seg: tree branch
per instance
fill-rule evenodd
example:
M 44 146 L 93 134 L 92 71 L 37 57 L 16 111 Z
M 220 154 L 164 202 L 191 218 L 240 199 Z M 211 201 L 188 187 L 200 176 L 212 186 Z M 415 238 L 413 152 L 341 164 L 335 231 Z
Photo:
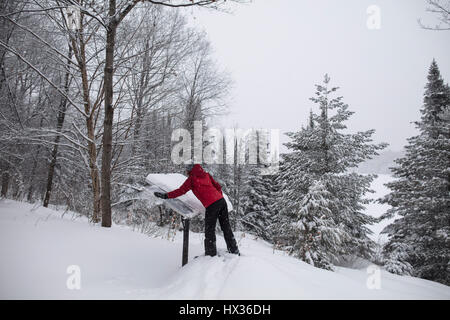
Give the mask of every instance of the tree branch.
M 70 104 L 74 106 L 76 110 L 82 114 L 83 116 L 87 117 L 86 113 L 79 108 L 72 100 L 70 97 L 69 97 L 56 85 L 38 69 L 31 63 L 26 59 L 19 54 L 18 52 L 11 48 L 7 45 L 1 40 L 0 41 L 0 46 L 4 47 L 7 50 L 15 55 L 26 64 L 30 67 L 36 72 L 53 87 L 65 98 L 70 102 Z

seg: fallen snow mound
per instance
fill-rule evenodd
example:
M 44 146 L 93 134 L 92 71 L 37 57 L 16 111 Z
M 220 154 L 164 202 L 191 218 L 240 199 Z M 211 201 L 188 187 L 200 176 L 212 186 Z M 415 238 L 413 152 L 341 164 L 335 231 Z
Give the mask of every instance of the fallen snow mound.
M 379 290 L 368 284 L 376 273 L 368 273 L 366 268 L 358 269 L 337 268 L 335 272 L 319 269 L 274 250 L 271 245 L 248 234 L 236 233 L 242 257 L 224 253 L 221 257 L 203 257 L 203 235 L 191 233 L 190 242 L 189 263 L 181 268 L 182 234 L 178 233 L 173 241 L 151 237 L 132 231 L 129 227 L 114 225 L 110 228 L 103 228 L 88 223 L 86 219 L 76 217 L 73 213 L 54 210 L 10 200 L 0 200 L 0 299 L 307 299 L 450 299 L 450 287 L 437 283 L 417 278 L 394 275 L 381 270 L 379 280 Z M 80 289 L 69 286 L 74 276 L 74 270 L 79 270 Z M 218 247 L 223 253 L 225 245 L 222 237 L 218 236 Z

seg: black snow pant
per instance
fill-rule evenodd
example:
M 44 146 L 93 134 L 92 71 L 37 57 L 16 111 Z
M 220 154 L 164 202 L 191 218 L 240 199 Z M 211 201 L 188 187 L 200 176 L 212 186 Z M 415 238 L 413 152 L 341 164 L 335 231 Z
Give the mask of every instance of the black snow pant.
M 221 198 L 210 205 L 206 208 L 205 217 L 205 255 L 214 256 L 217 254 L 215 229 L 218 218 L 221 229 L 223 232 L 227 247 L 228 251 L 232 253 L 238 254 L 239 252 L 236 241 L 233 234 L 229 221 L 227 204 L 224 198 Z

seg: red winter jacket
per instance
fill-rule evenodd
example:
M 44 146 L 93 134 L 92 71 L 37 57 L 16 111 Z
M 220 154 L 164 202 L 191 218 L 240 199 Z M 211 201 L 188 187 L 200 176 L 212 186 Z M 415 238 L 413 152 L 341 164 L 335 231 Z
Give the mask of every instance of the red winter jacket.
M 199 164 L 195 164 L 190 172 L 188 177 L 181 187 L 173 191 L 167 193 L 168 198 L 175 198 L 180 196 L 184 194 L 190 190 L 192 190 L 194 194 L 201 202 L 205 208 L 223 197 L 221 186 L 213 179 L 209 173 L 205 172 Z

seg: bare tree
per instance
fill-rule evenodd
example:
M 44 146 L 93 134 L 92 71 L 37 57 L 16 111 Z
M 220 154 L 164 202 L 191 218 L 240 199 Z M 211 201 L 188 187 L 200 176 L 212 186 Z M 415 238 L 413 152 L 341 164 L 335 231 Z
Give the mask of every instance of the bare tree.
M 58 149 L 61 135 L 57 134 L 55 138 L 49 166 L 46 190 L 43 203 L 43 207 L 48 207 L 53 184 L 53 180 L 57 159 Z M 56 129 L 58 133 L 61 133 L 64 123 L 67 107 L 67 98 L 62 95 L 57 114 L 57 122 Z M 69 93 L 69 88 L 71 79 L 71 75 L 70 66 L 72 55 L 72 48 L 70 45 L 68 51 L 68 55 L 67 70 L 64 79 L 64 90 L 67 96 Z M 31 191 L 30 194 L 29 201 L 31 197 Z
M 183 108 L 182 113 L 182 120 L 185 128 L 192 131 L 194 121 L 200 121 L 204 122 L 206 117 L 210 117 L 224 114 L 227 100 L 231 85 L 231 81 L 228 75 L 224 72 L 218 70 L 212 59 L 210 44 L 205 39 L 203 34 L 199 34 L 194 42 L 194 48 L 192 54 L 189 56 L 180 73 L 179 79 L 181 90 L 178 91 L 178 97 Z
M 439 21 L 435 26 L 425 25 L 419 18 L 419 23 L 422 28 L 430 30 L 438 30 L 442 31 L 446 30 L 450 30 L 450 0 L 427 0 L 428 5 L 427 10 L 429 12 L 434 13 L 437 17 Z
M 122 21 L 141 0 L 127 1 L 123 1 L 119 4 L 114 0 L 109 0 L 108 11 L 108 15 L 105 22 L 106 28 L 106 43 L 104 77 L 105 98 L 104 109 L 102 167 L 102 222 L 102 227 L 111 227 L 111 171 L 112 149 L 112 136 L 114 114 L 113 101 L 113 79 L 115 63 L 114 58 L 117 29 Z M 166 6 L 176 8 L 182 7 L 201 6 L 217 8 L 223 1 L 216 0 L 182 1 L 160 1 L 142 0 L 153 4 Z

